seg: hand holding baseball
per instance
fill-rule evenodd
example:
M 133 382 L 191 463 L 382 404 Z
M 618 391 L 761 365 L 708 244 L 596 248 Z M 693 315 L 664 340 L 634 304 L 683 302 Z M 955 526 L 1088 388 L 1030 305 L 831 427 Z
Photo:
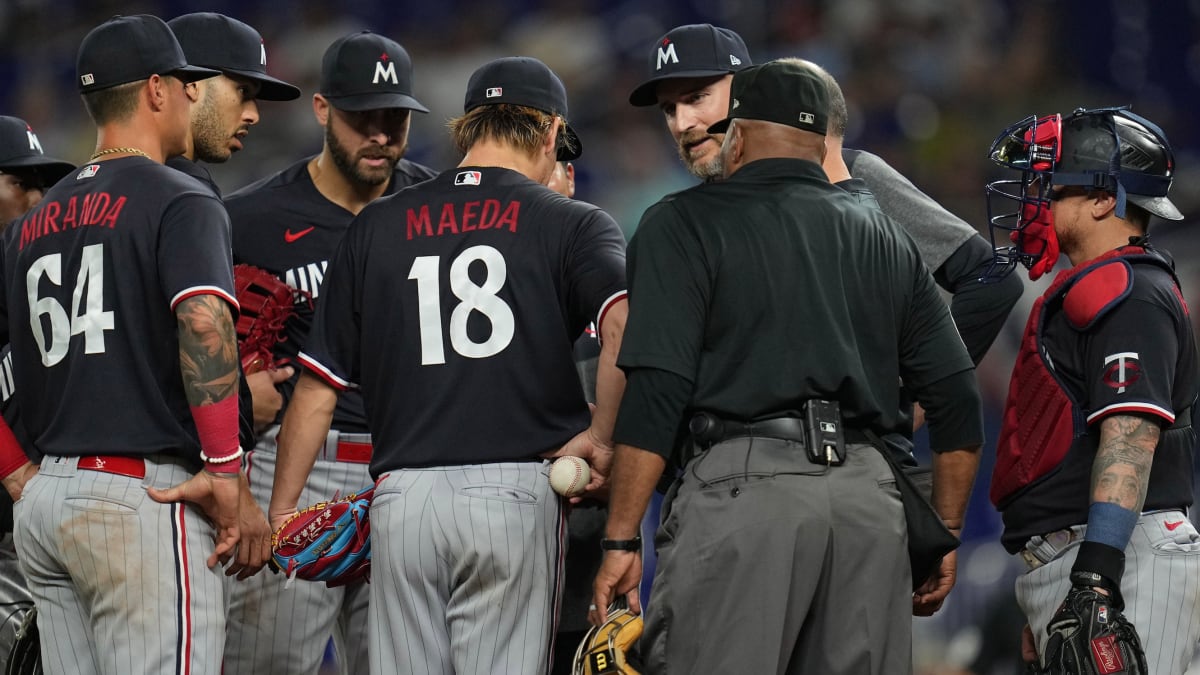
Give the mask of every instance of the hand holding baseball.
M 584 459 L 574 456 L 563 456 L 555 460 L 550 467 L 549 476 L 549 482 L 556 493 L 566 497 L 575 497 L 581 495 L 584 491 L 591 478 L 590 468 Z

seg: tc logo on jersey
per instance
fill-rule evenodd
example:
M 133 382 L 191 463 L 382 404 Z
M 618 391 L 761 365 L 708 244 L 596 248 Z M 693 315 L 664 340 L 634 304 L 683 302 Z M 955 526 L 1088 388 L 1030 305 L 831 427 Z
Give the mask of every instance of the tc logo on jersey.
M 491 87 L 486 90 L 485 97 L 488 98 L 492 98 L 499 97 L 503 95 L 503 87 Z
M 662 46 L 660 46 L 657 53 L 656 70 L 661 70 L 663 66 L 668 63 L 675 64 L 679 64 L 679 59 L 676 52 L 675 45 L 668 40 L 664 39 Z
M 1138 362 L 1138 353 L 1132 352 L 1123 352 L 1107 356 L 1104 361 L 1105 369 L 1102 378 L 1103 382 L 1108 386 L 1116 389 L 1118 393 L 1124 393 L 1126 389 L 1140 378 L 1140 366 Z
M 464 171 L 459 173 L 455 176 L 454 185 L 457 186 L 469 185 L 474 186 L 480 185 L 481 180 L 481 172 L 475 171 Z

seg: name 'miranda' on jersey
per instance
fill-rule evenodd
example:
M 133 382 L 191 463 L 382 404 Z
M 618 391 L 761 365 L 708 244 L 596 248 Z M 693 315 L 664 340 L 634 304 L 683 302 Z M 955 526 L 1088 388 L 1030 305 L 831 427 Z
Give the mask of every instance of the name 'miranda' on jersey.
M 504 204 L 494 198 L 478 201 L 471 201 L 460 204 L 450 203 L 443 204 L 435 233 L 431 218 L 429 205 L 407 209 L 407 238 L 441 236 L 447 234 L 458 234 L 478 230 L 494 229 L 499 230 L 507 227 L 511 233 L 517 232 L 520 201 L 511 201 Z
M 107 226 L 112 230 L 127 199 L 124 195 L 113 197 L 105 192 L 84 194 L 81 204 L 78 196 L 71 196 L 64 209 L 63 204 L 57 201 L 44 202 L 40 208 L 34 210 L 21 224 L 20 249 L 42 236 L 85 226 Z

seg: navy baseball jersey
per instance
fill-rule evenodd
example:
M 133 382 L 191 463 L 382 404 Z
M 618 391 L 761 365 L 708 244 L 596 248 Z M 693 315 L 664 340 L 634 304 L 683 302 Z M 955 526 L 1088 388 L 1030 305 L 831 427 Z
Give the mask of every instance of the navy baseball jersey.
M 14 373 L 23 422 L 37 451 L 48 455 L 70 456 L 99 454 L 142 455 L 164 452 L 177 455 L 199 468 L 199 445 L 182 382 L 175 306 L 184 299 L 200 294 L 216 294 L 237 310 L 233 292 L 228 218 L 215 194 L 191 178 L 141 156 L 86 165 L 53 187 L 40 204 L 5 231 L 1 301 L 7 316 L 1 323 L 12 348 Z
M 275 349 L 275 358 L 294 360 L 306 342 L 316 304 L 322 293 L 322 284 L 330 258 L 354 217 L 352 213 L 324 197 L 316 188 L 307 169 L 310 157 L 273 175 L 238 190 L 225 200 L 233 228 L 233 254 L 235 262 L 249 264 L 270 271 L 291 286 L 303 292 L 296 302 L 296 313 L 286 323 L 285 338 Z M 361 395 L 357 392 L 349 392 L 339 397 L 331 428 L 341 431 L 364 433 L 368 431 Z M 388 194 L 433 177 L 437 173 L 422 165 L 402 159 L 396 166 Z M 285 401 L 290 399 L 296 382 L 295 378 L 280 385 Z
M 1030 537 L 1088 522 L 1090 476 L 1099 440 L 1100 421 L 1112 414 L 1137 415 L 1155 418 L 1164 430 L 1154 454 L 1144 510 L 1185 509 L 1192 503 L 1192 455 L 1197 438 L 1190 418 L 1200 385 L 1195 341 L 1187 309 L 1169 262 L 1152 249 L 1129 246 L 1060 274 L 1032 310 L 1013 373 L 992 481 L 991 496 L 1004 518 L 1003 542 L 1011 553 L 1020 549 Z
M 437 179 L 369 205 L 350 228 L 330 267 L 322 294 L 331 301 L 319 304 L 309 340 L 299 358 L 303 364 L 338 389 L 362 389 L 376 447 L 371 469 L 374 476 L 396 468 L 526 460 L 562 445 L 589 424 L 590 417 L 573 361 L 572 344 L 591 320 L 602 324 L 604 310 L 625 294 L 624 238 L 613 219 L 594 205 L 567 199 L 518 173 L 503 168 L 459 168 L 442 173 Z

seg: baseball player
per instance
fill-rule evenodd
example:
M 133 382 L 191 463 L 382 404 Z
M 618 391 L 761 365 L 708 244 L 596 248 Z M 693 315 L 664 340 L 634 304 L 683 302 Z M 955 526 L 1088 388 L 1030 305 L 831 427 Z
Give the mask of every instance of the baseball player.
M 568 513 L 568 540 L 565 559 L 560 617 L 555 636 L 552 675 L 571 675 L 576 650 L 590 628 L 587 622 L 587 608 L 592 599 L 591 582 L 599 568 L 600 552 L 594 544 L 602 537 L 606 511 L 603 501 L 588 498 L 579 500 L 570 506 Z M 597 371 L 601 349 L 593 323 L 589 323 L 583 334 L 576 339 L 573 350 L 576 367 L 587 401 L 595 403 Z M 546 187 L 566 197 L 575 198 L 575 168 L 572 162 L 558 161 Z
M 0 116 L 0 228 L 25 213 L 39 202 L 48 188 L 74 169 L 75 165 L 45 155 L 39 138 L 25 121 L 17 117 Z M 32 598 L 18 564 L 13 538 L 12 500 L 6 491 L 0 491 L 0 607 L 5 609 L 0 615 L 0 657 L 9 654 L 22 616 L 22 610 L 32 606 Z M 28 453 L 31 446 L 18 419 L 18 408 L 13 401 L 14 385 L 10 345 L 5 345 L 0 351 L 0 404 L 5 420 L 17 435 L 23 449 Z
M 1020 178 L 988 184 L 988 207 L 994 234 L 1014 242 L 997 251 L 997 263 L 1010 270 L 1020 261 L 1035 279 L 1051 269 L 1061 253 L 1070 262 L 1033 306 L 1011 379 L 990 493 L 1004 520 L 1003 545 L 1024 560 L 1029 570 L 1016 581 L 1016 593 L 1040 655 L 1045 656 L 1048 623 L 1073 586 L 1098 587 L 1118 600 L 1140 635 L 1151 673 L 1180 674 L 1188 667 L 1200 634 L 1200 568 L 1200 537 L 1186 514 L 1193 495 L 1194 408 L 1200 384 L 1195 337 L 1171 259 L 1151 244 L 1147 232 L 1152 216 L 1174 221 L 1184 218 L 1167 196 L 1176 170 L 1171 146 L 1160 128 L 1125 108 L 1106 108 L 1026 119 L 1004 130 L 992 145 L 989 157 L 1000 166 L 1020 171 Z
M 251 127 L 259 121 L 257 100 L 285 101 L 298 99 L 300 89 L 266 74 L 266 51 L 263 39 L 253 27 L 221 14 L 202 12 L 178 16 L 167 23 L 180 44 L 189 63 L 218 70 L 222 74 L 189 84 L 196 89 L 198 102 L 191 108 L 189 141 L 184 154 L 168 159 L 166 164 L 201 181 L 219 197 L 222 193 L 209 173 L 200 163 L 224 163 L 240 148 Z M 283 403 L 275 385 L 294 374 L 290 366 L 276 370 L 263 370 L 247 376 L 241 373 L 239 397 L 239 440 L 242 448 L 253 448 L 258 430 L 273 422 Z M 260 570 L 270 556 L 271 532 L 264 513 L 255 503 L 247 485 L 243 485 L 243 502 L 239 510 L 241 534 L 237 557 L 226 569 L 227 576 L 236 574 L 243 579 Z
M 219 563 L 227 562 L 237 544 L 240 452 L 237 440 L 237 354 L 231 315 L 235 309 L 227 218 L 216 197 L 193 180 L 161 165 L 164 158 L 185 151 L 193 92 L 187 82 L 217 73 L 189 65 L 168 26 L 155 16 L 115 17 L 88 32 L 77 53 L 77 85 L 97 129 L 97 149 L 82 168 L 50 189 L 39 204 L 5 231 L 1 307 L 8 319 L 1 337 L 11 341 L 22 423 L 43 459 L 36 475 L 0 441 L 0 473 L 14 498 L 15 540 L 21 567 L 36 602 L 46 673 L 219 673 L 225 623 Z
M 835 81 L 821 70 L 832 92 L 830 128 L 827 139 L 831 146 L 822 165 L 831 181 L 840 185 L 852 178 L 859 179 L 877 200 L 884 213 L 901 225 L 917 243 L 923 259 L 939 286 L 953 295 L 950 311 L 974 361 L 977 365 L 996 337 L 1010 311 L 1021 295 L 1021 281 L 1001 278 L 996 284 L 980 282 L 992 263 L 991 247 L 971 226 L 944 209 L 877 156 L 867 152 L 841 148 L 847 121 L 845 100 Z M 677 26 L 655 42 L 649 53 L 647 77 L 628 97 L 633 106 L 660 106 L 686 168 L 701 180 L 717 180 L 721 176 L 718 155 L 723 135 L 708 133 L 707 128 L 725 116 L 729 101 L 729 86 L 734 72 L 753 64 L 741 36 L 731 30 L 706 24 Z M 855 183 L 843 186 L 854 190 Z
M 399 44 L 381 35 L 359 31 L 335 41 L 323 55 L 319 93 L 313 96 L 313 111 L 326 139 L 321 154 L 300 161 L 278 173 L 231 194 L 226 202 L 233 225 L 234 260 L 268 270 L 301 291 L 294 317 L 287 322 L 286 337 L 276 351 L 278 359 L 293 359 L 306 343 L 314 307 L 325 303 L 322 286 L 328 262 L 354 216 L 373 200 L 436 175 L 432 170 L 405 159 L 411 111 L 428 112 L 412 95 L 413 72 L 409 55 Z M 230 610 L 231 634 L 226 650 L 225 675 L 317 673 L 331 634 L 344 673 L 366 673 L 368 587 L 362 582 L 338 588 L 298 580 L 286 588 L 284 575 L 260 575 L 234 587 Z M 372 482 L 367 466 L 373 450 L 362 397 L 352 391 L 339 399 L 333 422 L 301 499 L 305 505 L 362 490 Z M 275 469 L 277 424 L 267 429 L 247 459 L 251 490 L 260 507 L 268 506 Z M 291 399 L 295 381 L 282 384 L 284 399 Z
M 905 515 L 890 464 L 868 441 L 910 425 L 899 408 L 898 377 L 912 383 L 929 407 L 934 466 L 934 506 L 949 528 L 961 528 L 982 441 L 982 414 L 972 364 L 914 244 L 895 223 L 828 182 L 822 168 L 830 96 L 819 76 L 792 59 L 742 69 L 733 78 L 728 116 L 711 131 L 726 133 L 720 159 L 724 179 L 668 196 L 647 210 L 629 247 L 631 314 L 619 363 L 629 379 L 613 438 L 617 442 L 602 567 L 596 578 L 591 622 L 600 626 L 615 595 L 625 594 L 636 612 L 641 568 L 640 520 L 683 424 L 690 432 L 681 474 L 663 503 L 664 519 L 655 539 L 659 555 L 640 648 L 649 672 L 891 674 L 911 672 L 911 575 L 908 567 Z
M 565 524 L 562 500 L 549 488 L 547 455 L 572 454 L 588 458 L 595 468 L 591 488 L 599 487 L 607 474 L 611 427 L 624 379 L 614 365 L 626 313 L 623 236 L 615 222 L 596 206 L 563 198 L 545 187 L 556 162 L 577 157 L 579 141 L 566 122 L 566 93 L 558 78 L 536 58 L 512 57 L 492 61 L 472 73 L 467 90 L 464 115 L 450 122 L 455 145 L 466 154 L 459 167 L 367 207 L 351 226 L 330 265 L 310 337 L 299 357 L 306 369 L 285 414 L 270 512 L 274 525 L 295 510 L 310 466 L 321 451 L 340 391 L 361 390 L 375 443 L 370 473 L 378 479 L 371 512 L 372 550 L 370 672 L 451 675 L 548 672 L 561 580 Z M 603 339 L 595 414 L 590 416 L 572 360 L 571 343 L 593 319 Z

